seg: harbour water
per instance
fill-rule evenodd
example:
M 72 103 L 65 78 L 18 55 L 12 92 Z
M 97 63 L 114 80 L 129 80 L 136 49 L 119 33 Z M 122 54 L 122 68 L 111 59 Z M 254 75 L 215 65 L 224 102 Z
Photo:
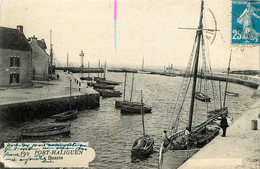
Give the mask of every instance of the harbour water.
M 144 103 L 153 107 L 152 114 L 145 114 L 145 121 L 146 133 L 155 139 L 154 152 L 150 157 L 145 160 L 139 160 L 131 158 L 131 148 L 134 141 L 142 135 L 142 124 L 141 115 L 121 115 L 120 110 L 114 108 L 115 100 L 122 100 L 122 97 L 118 98 L 101 98 L 99 109 L 80 111 L 77 119 L 70 121 L 72 125 L 71 134 L 65 137 L 60 136 L 38 139 L 21 139 L 20 132 L 23 127 L 30 126 L 40 126 L 44 124 L 53 122 L 53 119 L 48 118 L 27 122 L 8 124 L 0 124 L 0 130 L 1 140 L 8 141 L 30 142 L 39 141 L 71 142 L 76 141 L 85 141 L 89 142 L 89 146 L 95 150 L 96 154 L 94 161 L 90 163 L 90 167 L 97 168 L 157 168 L 158 164 L 158 156 L 163 130 L 167 129 L 173 115 L 174 106 L 182 81 L 182 77 L 170 77 L 157 75 L 141 74 L 135 74 L 133 96 L 133 101 L 140 101 L 140 91 L 143 90 Z M 255 100 L 251 97 L 256 90 L 236 84 L 229 83 L 229 91 L 235 92 L 239 93 L 239 97 L 234 97 L 228 96 L 227 105 L 229 109 L 229 116 L 235 120 L 245 112 Z M 210 102 L 207 109 L 206 103 L 198 101 L 195 106 L 197 110 L 194 115 L 194 123 L 196 124 L 206 119 L 206 111 L 214 108 L 214 101 Z M 184 104 L 184 111 L 181 116 L 180 129 L 185 128 L 188 117 L 190 92 L 186 95 L 188 96 Z M 107 73 L 107 79 L 122 82 L 116 89 L 123 92 L 124 73 Z M 127 81 L 126 100 L 129 100 L 131 87 L 132 74 L 128 74 Z M 219 82 L 215 82 L 216 90 L 214 92 L 219 94 Z M 221 88 L 224 92 L 225 83 L 221 81 Z M 219 109 L 219 97 L 215 106 Z M 211 82 L 209 82 L 208 88 L 211 86 Z M 223 91 L 222 93 L 222 102 L 223 100 Z

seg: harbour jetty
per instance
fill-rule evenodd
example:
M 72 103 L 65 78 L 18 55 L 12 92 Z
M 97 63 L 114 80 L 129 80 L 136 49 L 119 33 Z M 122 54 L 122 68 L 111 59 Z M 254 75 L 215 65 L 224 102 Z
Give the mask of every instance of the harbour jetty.
M 194 169 L 205 169 L 226 168 L 230 169 L 237 168 L 260 168 L 260 154 L 259 143 L 260 133 L 259 126 L 257 130 L 252 130 L 252 121 L 260 122 L 259 116 L 260 108 L 260 98 L 258 97 L 255 104 L 253 104 L 249 110 L 245 112 L 243 116 L 238 119 L 232 124 L 227 128 L 227 137 L 221 137 L 220 135 L 212 141 L 197 153 L 179 167 L 179 169 L 187 169 L 185 168 Z
M 54 69 L 59 70 L 68 71 L 74 73 L 82 73 L 82 71 L 83 69 L 83 73 L 104 73 L 105 69 L 103 68 L 84 68 L 82 69 L 82 67 L 67 67 L 69 68 L 65 67 L 57 67 Z
M 73 74 L 69 74 L 61 71 L 57 71 L 61 79 L 54 81 L 34 81 L 34 87 L 26 88 L 1 88 L 0 92 L 2 97 L 0 104 L 0 121 L 10 122 L 17 121 L 24 121 L 32 119 L 37 119 L 49 117 L 53 115 L 61 113 L 70 109 L 70 106 L 79 110 L 88 109 L 99 107 L 100 103 L 100 96 L 98 92 L 90 88 L 85 87 L 88 86 L 82 82 L 79 77 Z M 71 81 L 71 97 L 70 97 L 70 79 Z

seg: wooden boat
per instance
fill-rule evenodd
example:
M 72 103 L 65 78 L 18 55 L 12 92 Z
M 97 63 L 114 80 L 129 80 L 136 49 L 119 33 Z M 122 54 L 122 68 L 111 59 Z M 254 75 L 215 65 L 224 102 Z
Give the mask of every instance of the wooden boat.
M 53 118 L 58 122 L 63 122 L 69 120 L 71 120 L 77 118 L 78 114 L 78 110 L 76 109 L 72 110 L 71 110 L 55 115 L 51 116 L 51 118 Z
M 115 87 L 115 85 L 108 85 L 104 84 L 94 83 L 89 82 L 87 83 L 89 87 L 90 86 L 91 86 L 95 89 L 114 89 Z
M 214 123 L 217 118 L 223 114 L 227 114 L 227 108 L 222 108 L 211 111 L 211 117 L 205 121 L 196 126 L 192 126 L 193 118 L 195 103 L 197 83 L 197 79 L 199 63 L 200 49 L 202 52 L 202 56 L 205 56 L 205 45 L 203 31 L 203 20 L 204 1 L 202 0 L 201 5 L 199 27 L 194 29 L 196 30 L 196 36 L 192 51 L 192 53 L 186 69 L 182 84 L 178 94 L 174 110 L 175 117 L 175 121 L 171 119 L 171 124 L 168 129 L 170 130 L 171 136 L 163 143 L 161 145 L 159 153 L 159 159 L 158 164 L 160 169 L 165 168 L 177 168 L 183 163 L 175 163 L 175 160 L 179 160 L 180 157 L 178 156 L 177 152 L 184 152 L 188 155 L 182 158 L 184 162 L 194 154 L 202 147 L 204 146 L 218 135 L 220 128 Z M 191 99 L 190 104 L 190 109 L 188 117 L 188 124 L 185 130 L 179 130 L 178 125 L 180 121 L 180 113 L 183 108 L 183 104 L 188 93 L 189 81 L 191 77 L 187 78 L 189 73 L 193 71 Z
M 106 78 L 96 77 L 94 77 L 94 81 L 101 80 L 106 80 Z
M 121 113 L 124 114 L 141 114 L 141 104 L 140 106 L 138 105 L 133 105 L 129 104 L 131 105 L 122 105 L 121 108 Z M 144 109 L 144 113 L 151 113 L 152 108 L 150 107 L 144 106 L 143 109 Z
M 142 90 L 141 92 L 141 108 L 142 120 L 143 132 L 143 136 L 139 138 L 136 140 L 135 141 L 132 147 L 131 153 L 133 157 L 134 156 L 143 158 L 145 157 L 149 157 L 149 155 L 153 153 L 153 151 L 154 139 L 150 137 L 151 136 L 145 134 L 144 116 L 144 112 L 142 96 Z
M 96 82 L 101 84 L 112 85 L 119 85 L 120 83 L 121 82 L 116 82 L 108 80 L 98 79 L 96 79 Z
M 201 92 L 196 92 L 195 94 L 195 98 L 201 101 L 206 102 L 210 102 L 211 100 L 211 98 Z
M 92 80 L 92 77 L 80 77 L 81 80 L 85 80 L 90 81 Z
M 238 97 L 239 95 L 239 93 L 237 93 L 226 91 L 226 95 L 231 96 Z
M 137 102 L 122 101 L 121 101 L 117 100 L 115 102 L 115 108 L 121 108 L 123 104 L 125 106 L 130 105 L 141 106 L 141 103 Z
M 103 89 L 94 89 L 100 93 L 100 96 L 105 97 L 119 97 L 123 94 L 119 91 L 113 90 Z
M 27 137 L 38 137 L 49 136 L 61 134 L 70 134 L 71 124 L 50 124 L 48 125 L 32 128 L 23 129 L 21 132 L 22 136 Z
M 132 147 L 131 154 L 135 156 L 146 157 L 150 156 L 153 152 L 154 139 L 149 136 L 150 135 L 146 135 L 143 137 L 141 137 L 136 140 L 135 141 Z

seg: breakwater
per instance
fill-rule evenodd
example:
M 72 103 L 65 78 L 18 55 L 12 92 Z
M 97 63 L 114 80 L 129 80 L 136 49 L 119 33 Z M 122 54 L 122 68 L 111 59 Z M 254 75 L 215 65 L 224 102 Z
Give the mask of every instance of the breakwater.
M 66 95 L 68 96 L 61 96 L 50 98 L 35 100 L 19 102 L 15 103 L 5 104 L 1 104 L 0 106 L 0 110 L 1 114 L 0 117 L 0 121 L 10 122 L 17 121 L 25 121 L 35 119 L 39 119 L 49 117 L 56 114 L 61 113 L 70 109 L 70 96 Z M 93 94 L 89 95 L 85 94 L 77 94 L 72 96 L 71 100 L 71 109 L 76 108 L 79 110 L 89 109 L 99 107 L 100 103 L 99 102 L 99 94 Z
M 40 119 L 49 117 L 53 115 L 61 113 L 70 109 L 76 109 L 80 110 L 96 108 L 100 106 L 100 97 L 99 93 L 92 89 L 84 87 L 84 86 L 78 77 L 71 74 L 60 72 L 61 80 L 42 83 L 40 83 L 43 87 L 39 88 L 17 89 L 9 89 L 3 90 L 1 94 L 5 97 L 1 100 L 0 105 L 0 121 L 9 123 L 10 122 L 26 121 L 34 119 Z M 71 81 L 71 90 L 69 87 L 70 85 L 70 79 Z M 71 98 L 69 93 L 70 89 L 71 91 Z

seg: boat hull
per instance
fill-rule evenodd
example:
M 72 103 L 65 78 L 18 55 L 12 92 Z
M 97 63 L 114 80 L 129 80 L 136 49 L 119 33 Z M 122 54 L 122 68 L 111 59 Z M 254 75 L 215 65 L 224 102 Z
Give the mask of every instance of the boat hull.
M 141 104 L 140 106 L 134 105 L 135 106 L 129 105 L 131 106 L 122 105 L 121 108 L 121 113 L 124 114 L 141 114 Z M 150 107 L 143 107 L 144 111 L 144 113 L 151 113 L 152 108 Z
M 96 89 L 96 92 L 97 90 L 100 94 L 100 96 L 104 97 L 102 98 L 109 97 L 119 97 L 123 94 L 119 91 L 110 90 L 104 89 Z
M 63 113 L 62 113 L 55 115 L 54 115 L 50 117 L 55 119 L 55 121 L 59 122 L 63 122 L 69 120 L 71 120 L 77 118 L 78 114 L 78 110 L 76 109 L 72 110 L 70 110 Z
M 122 105 L 126 106 L 130 105 L 134 105 L 141 106 L 141 103 L 135 102 L 124 101 L 120 101 L 116 100 L 115 103 L 115 108 L 121 108 Z
M 23 137 L 39 137 L 50 136 L 62 134 L 70 134 L 71 124 L 64 124 L 62 125 L 50 125 L 42 126 L 39 128 L 34 128 L 22 130 L 22 133 L 21 133 Z
M 154 140 L 147 135 L 144 137 L 138 138 L 134 143 L 132 147 L 132 148 L 131 152 L 132 156 L 144 158 L 142 157 L 149 157 L 153 152 L 153 150 Z
M 210 102 L 211 100 L 211 98 L 207 96 L 202 93 L 198 92 L 195 93 L 195 98 L 201 101 L 206 102 Z

